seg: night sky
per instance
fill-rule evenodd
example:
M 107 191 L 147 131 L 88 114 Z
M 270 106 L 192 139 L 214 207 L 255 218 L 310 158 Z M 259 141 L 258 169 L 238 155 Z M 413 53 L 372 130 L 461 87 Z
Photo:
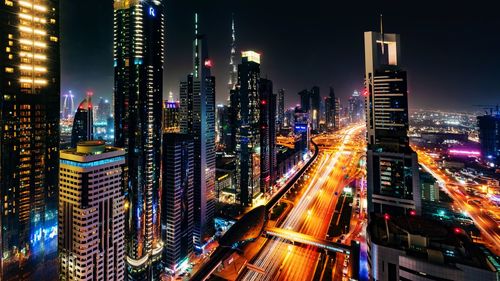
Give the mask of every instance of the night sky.
M 363 31 L 379 31 L 379 13 L 384 14 L 384 32 L 401 34 L 403 66 L 408 72 L 411 108 L 475 110 L 473 104 L 497 104 L 500 98 L 500 16 L 495 1 L 467 1 L 468 5 L 458 3 L 463 1 L 355 1 L 311 0 L 305 1 L 259 0 L 168 0 L 167 4 L 166 31 L 166 55 L 164 96 L 168 96 L 168 91 L 179 92 L 179 83 L 191 70 L 191 54 L 193 30 L 193 15 L 196 10 L 200 13 L 201 31 L 208 36 L 209 52 L 214 62 L 214 71 L 217 81 L 217 102 L 224 102 L 228 94 L 227 88 L 229 65 L 231 12 L 235 14 L 237 33 L 237 46 L 239 50 L 253 49 L 262 53 L 262 76 L 273 80 L 275 89 L 285 88 L 287 105 L 298 103 L 297 91 L 316 85 L 320 86 L 322 96 L 327 96 L 330 84 L 334 87 L 338 96 L 343 100 L 356 89 L 362 90 L 364 70 Z M 69 0 L 61 1 L 62 25 L 62 91 L 72 90 L 80 95 L 90 88 L 97 96 L 112 97 L 113 85 L 112 46 L 113 35 L 112 30 L 113 12 L 111 0 L 90 0 L 82 1 Z

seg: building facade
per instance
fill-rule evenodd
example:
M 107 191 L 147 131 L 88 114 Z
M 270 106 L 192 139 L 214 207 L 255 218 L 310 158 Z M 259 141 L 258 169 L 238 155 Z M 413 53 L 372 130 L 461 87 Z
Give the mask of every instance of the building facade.
M 163 204 L 162 211 L 162 238 L 165 244 L 163 251 L 163 262 L 166 269 L 174 273 L 179 270 L 192 252 L 193 248 L 194 214 L 193 196 L 194 168 L 194 145 L 192 136 L 176 133 L 164 133 L 163 138 L 162 175 L 162 200 Z
M 285 125 L 285 91 L 284 89 L 280 89 L 278 90 L 277 105 L 277 119 L 278 129 L 281 130 Z
M 125 274 L 125 203 L 123 189 L 123 177 L 125 161 L 125 150 L 107 146 L 106 148 L 104 141 L 87 141 L 79 143 L 76 149 L 65 150 L 60 153 L 59 215 L 58 235 L 60 280 L 124 280 Z
M 59 161 L 60 75 L 59 10 L 60 2 L 55 0 L 19 1 L 8 0 L 0 2 L 0 88 L 2 92 L 0 99 L 0 195 L 2 202 L 0 206 L 0 281 L 20 280 L 57 280 L 57 192 Z
M 406 72 L 400 67 L 400 40 L 398 34 L 386 34 L 374 32 L 365 32 L 365 86 L 367 91 L 366 108 L 367 141 L 368 145 L 367 156 L 368 208 L 369 213 L 381 213 L 400 214 L 409 213 L 414 209 L 419 215 L 421 212 L 421 198 L 417 154 L 409 147 L 408 128 L 409 130 L 407 81 Z
M 273 90 L 273 85 L 271 80 L 261 78 L 259 84 L 260 106 L 260 143 L 261 165 L 260 171 L 261 175 L 260 188 L 263 193 L 268 192 L 271 186 L 275 183 L 276 179 L 277 156 L 276 149 L 276 103 L 277 97 Z
M 236 112 L 235 125 L 236 130 L 237 180 L 237 186 L 238 200 L 242 206 L 251 206 L 253 202 L 253 198 L 260 193 L 260 171 L 261 167 L 260 144 L 260 101 L 259 92 L 260 70 L 260 54 L 253 51 L 242 52 L 242 61 L 238 68 L 238 84 L 232 96 L 232 106 Z
M 180 101 L 164 101 L 163 106 L 163 128 L 164 132 L 179 132 L 180 130 Z
M 483 161 L 491 163 L 495 165 L 500 166 L 500 113 L 497 112 L 496 114 L 480 116 L 477 118 L 478 122 L 481 153 Z
M 196 13 L 195 18 L 195 25 L 196 29 L 193 45 L 193 73 L 187 76 L 187 80 L 180 83 L 180 119 L 181 133 L 193 135 L 194 141 L 194 220 L 194 234 L 195 246 L 200 247 L 204 245 L 204 239 L 205 235 L 213 230 L 213 220 L 215 209 L 215 182 L 216 164 L 215 141 L 215 77 L 211 75 L 211 61 L 208 55 L 208 49 L 206 37 L 198 33 L 198 17 Z
M 127 278 L 131 280 L 144 280 L 158 277 L 162 247 L 160 228 L 160 187 L 162 115 L 165 8 L 163 1 L 153 0 L 114 0 L 114 93 L 115 145 L 127 151 L 126 163 L 128 167 L 126 189 L 127 204 L 130 206 L 127 211 L 126 228 Z

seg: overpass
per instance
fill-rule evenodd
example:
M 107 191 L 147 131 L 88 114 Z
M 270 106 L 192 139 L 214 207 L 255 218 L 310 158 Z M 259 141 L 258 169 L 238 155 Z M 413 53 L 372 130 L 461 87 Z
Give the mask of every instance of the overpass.
M 317 247 L 328 251 L 350 255 L 351 253 L 351 247 L 346 245 L 322 239 L 316 238 L 316 237 L 301 233 L 286 229 L 279 228 L 273 227 L 267 227 L 263 234 L 269 236 L 280 238 L 287 240 L 293 243 L 297 243 Z

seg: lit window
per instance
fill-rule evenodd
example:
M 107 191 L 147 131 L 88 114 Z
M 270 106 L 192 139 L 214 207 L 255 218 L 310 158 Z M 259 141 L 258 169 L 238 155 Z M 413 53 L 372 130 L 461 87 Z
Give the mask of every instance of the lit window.
M 10 73 L 14 73 L 14 68 L 10 67 L 6 67 L 5 70 L 5 72 Z
M 50 36 L 50 41 L 57 42 L 58 42 L 58 37 L 52 36 Z
M 5 0 L 5 5 L 10 6 L 12 7 L 13 5 L 13 1 L 7 0 Z

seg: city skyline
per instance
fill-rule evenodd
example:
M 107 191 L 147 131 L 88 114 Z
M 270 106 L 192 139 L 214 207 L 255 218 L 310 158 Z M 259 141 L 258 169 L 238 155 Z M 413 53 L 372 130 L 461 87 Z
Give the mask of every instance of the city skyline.
M 168 25 L 166 29 L 166 63 L 164 97 L 171 91 L 178 94 L 178 84 L 190 70 L 189 47 L 191 43 L 191 18 L 195 11 L 201 11 L 202 32 L 211 38 L 214 74 L 220 81 L 217 86 L 217 103 L 225 103 L 228 95 L 229 64 L 231 43 L 231 17 L 234 12 L 238 53 L 242 50 L 253 49 L 262 53 L 265 62 L 262 66 L 263 76 L 273 80 L 276 89 L 286 88 L 286 107 L 298 104 L 297 92 L 315 85 L 320 86 L 322 97 L 327 96 L 329 86 L 333 86 L 343 103 L 354 90 L 361 90 L 363 83 L 363 58 L 358 55 L 362 50 L 363 32 L 367 30 L 379 31 L 379 13 L 383 14 L 386 31 L 397 31 L 406 43 L 403 47 L 403 65 L 412 77 L 408 82 L 411 108 L 477 110 L 472 105 L 494 103 L 494 81 L 499 72 L 494 66 L 496 49 L 500 48 L 500 38 L 489 36 L 486 44 L 479 44 L 470 38 L 494 32 L 494 27 L 500 24 L 491 9 L 467 8 L 460 5 L 433 4 L 433 10 L 426 10 L 423 5 L 389 4 L 385 1 L 371 2 L 363 7 L 344 4 L 340 6 L 318 2 L 314 5 L 291 7 L 283 6 L 281 1 L 266 5 L 266 9 L 258 11 L 258 3 L 234 3 L 227 1 L 204 3 L 200 1 L 172 1 L 167 4 Z M 97 96 L 110 97 L 112 92 L 112 40 L 109 36 L 112 32 L 111 5 L 103 1 L 91 0 L 92 4 L 75 2 L 63 2 L 62 56 L 62 92 L 71 90 L 83 93 L 89 88 L 94 90 Z M 94 15 L 88 19 L 76 16 L 87 9 Z M 251 14 L 259 13 L 259 23 L 251 23 Z M 478 101 L 467 101 L 466 97 L 473 94 Z M 90 33 L 80 26 L 94 27 Z M 446 65 L 454 66 L 441 71 Z M 457 81 L 468 81 L 458 85 Z

